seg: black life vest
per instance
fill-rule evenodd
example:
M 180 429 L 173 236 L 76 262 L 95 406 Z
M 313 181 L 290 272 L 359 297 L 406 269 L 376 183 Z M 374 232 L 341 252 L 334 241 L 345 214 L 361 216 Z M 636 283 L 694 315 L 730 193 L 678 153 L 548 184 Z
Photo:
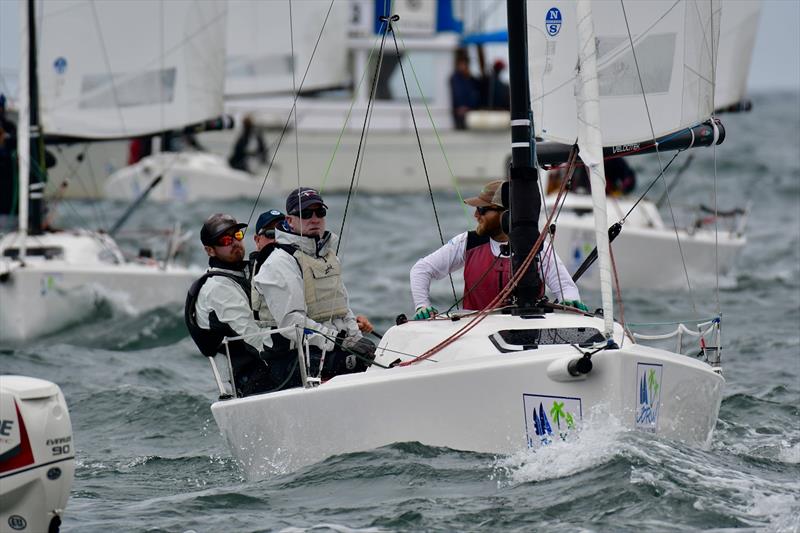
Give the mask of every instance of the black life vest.
M 213 310 L 209 317 L 210 330 L 202 328 L 197 324 L 196 305 L 199 294 L 203 286 L 208 279 L 215 276 L 227 277 L 240 285 L 249 299 L 250 295 L 249 283 L 246 277 L 238 276 L 217 270 L 212 270 L 207 272 L 192 284 L 187 294 L 184 312 L 185 323 L 193 340 L 203 355 L 211 357 L 218 353 L 225 353 L 222 344 L 224 337 L 233 337 L 238 335 L 229 325 L 220 321 Z M 242 340 L 237 340 L 229 344 L 232 353 L 246 353 L 258 357 L 258 352 Z

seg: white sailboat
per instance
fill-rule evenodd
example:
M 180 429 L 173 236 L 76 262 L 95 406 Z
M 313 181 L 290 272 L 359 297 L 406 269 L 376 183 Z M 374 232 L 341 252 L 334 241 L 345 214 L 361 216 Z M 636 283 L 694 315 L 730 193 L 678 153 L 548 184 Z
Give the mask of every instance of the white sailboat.
M 713 58 L 716 68 L 711 71 L 700 62 L 710 60 L 707 50 L 693 48 L 673 38 L 681 27 L 690 23 L 676 10 L 669 12 L 657 26 L 636 39 L 637 58 L 650 103 L 649 110 L 644 107 L 633 57 L 624 32 L 624 14 L 619 4 L 605 6 L 595 14 L 595 29 L 597 38 L 601 120 L 605 145 L 614 147 L 605 154 L 606 158 L 636 153 L 645 147 L 636 143 L 647 138 L 668 137 L 684 128 L 691 128 L 702 115 L 686 107 L 697 98 L 701 86 L 691 81 L 680 85 L 673 82 L 681 70 L 712 75 L 715 81 L 713 109 L 727 109 L 743 102 L 761 2 L 743 0 L 726 3 L 720 17 L 719 57 Z M 624 219 L 623 229 L 614 242 L 615 261 L 626 289 L 658 288 L 663 290 L 686 289 L 688 275 L 693 285 L 713 285 L 717 274 L 730 280 L 738 256 L 746 243 L 747 209 L 728 210 L 728 216 L 699 209 L 692 220 L 679 223 L 662 217 L 657 202 L 633 197 L 609 197 L 608 202 L 608 227 Z M 577 43 L 571 38 L 577 30 L 573 5 L 554 2 L 562 18 L 555 36 L 547 29 L 550 22 L 543 17 L 531 20 L 531 40 L 537 52 L 531 56 L 532 94 L 536 135 L 550 141 L 572 144 L 576 136 L 574 92 L 577 79 L 574 69 L 578 54 Z M 556 231 L 555 247 L 571 271 L 578 268 L 594 248 L 592 201 L 590 194 L 573 192 L 565 199 Z M 577 281 L 583 288 L 596 287 L 599 280 L 597 268 L 591 268 Z M 553 205 L 555 194 L 545 199 L 545 205 Z M 709 126 L 706 130 L 710 135 L 720 135 Z M 702 135 L 702 127 L 693 129 L 693 134 Z M 665 184 L 675 172 L 665 174 Z M 721 231 L 715 229 L 715 217 Z M 654 131 L 649 130 L 651 117 Z
M 604 125 L 601 119 L 592 5 L 586 0 L 570 3 L 580 25 L 571 36 L 580 50 L 577 102 L 573 108 L 580 125 L 575 134 L 594 186 L 595 237 L 598 243 L 603 317 L 557 311 L 538 299 L 540 279 L 529 266 L 542 239 L 537 230 L 540 202 L 536 171 L 532 166 L 533 144 L 527 62 L 528 54 L 536 53 L 534 40 L 525 37 L 532 20 L 548 15 L 552 2 L 545 7 L 517 0 L 508 0 L 508 11 L 512 112 L 512 162 L 510 186 L 510 214 L 513 278 L 494 303 L 480 312 L 402 324 L 387 330 L 378 347 L 376 362 L 366 373 L 338 376 L 322 384 L 309 378 L 305 387 L 242 398 L 231 398 L 215 370 L 222 397 L 210 409 L 233 454 L 251 479 L 293 470 L 337 454 L 367 450 L 397 442 L 417 441 L 427 445 L 501 454 L 544 446 L 555 440 L 576 438 L 582 424 L 594 420 L 604 424 L 613 418 L 625 427 L 698 445 L 707 444 L 715 425 L 724 385 L 716 349 L 703 361 L 636 343 L 620 324 L 614 323 L 602 160 Z M 717 42 L 711 33 L 712 3 L 668 0 L 630 6 L 632 36 L 642 36 L 672 11 L 692 22 L 673 37 L 690 47 L 700 31 L 706 31 L 713 50 Z M 697 79 L 697 113 L 711 113 L 711 76 Z M 719 347 L 718 321 L 705 330 L 707 345 Z M 301 349 L 297 357 L 302 370 L 306 359 Z M 506 307 L 504 299 L 513 294 L 513 304 Z
M 129 49 L 143 27 L 152 23 L 147 17 L 149 4 L 141 3 L 125 17 L 109 21 L 103 14 L 112 4 L 96 4 L 77 1 L 21 2 L 21 62 L 18 140 L 19 178 L 19 228 L 0 239 L 0 299 L 4 308 L 0 316 L 0 339 L 16 341 L 39 337 L 80 321 L 94 311 L 96 300 L 108 298 L 121 302 L 131 311 L 142 311 L 181 302 L 196 273 L 186 268 L 146 258 L 128 261 L 110 235 L 85 229 L 50 231 L 43 227 L 43 185 L 34 173 L 29 185 L 29 168 L 42 152 L 42 131 L 66 137 L 113 138 L 167 129 L 174 124 L 184 124 L 192 116 L 186 105 L 172 106 L 167 104 L 186 101 L 184 72 L 171 63 L 140 65 L 129 71 L 126 63 L 107 63 L 103 69 L 93 70 L 100 59 L 110 61 L 120 49 Z M 218 2 L 170 3 L 162 7 L 187 25 L 188 35 L 171 28 L 168 33 L 176 40 L 200 36 L 198 47 L 224 30 L 224 6 Z M 107 21 L 102 30 L 120 38 L 96 41 L 88 33 L 79 35 L 64 28 L 84 28 L 96 15 Z M 215 92 L 210 84 L 188 107 L 208 110 L 213 104 Z M 205 58 L 194 67 L 211 68 L 215 57 L 194 53 Z M 222 69 L 222 57 L 217 57 L 218 69 Z M 217 99 L 217 112 L 221 111 L 221 100 Z M 37 55 L 37 41 L 43 48 Z M 75 70 L 75 76 L 62 77 Z M 41 93 L 41 118 L 38 110 Z

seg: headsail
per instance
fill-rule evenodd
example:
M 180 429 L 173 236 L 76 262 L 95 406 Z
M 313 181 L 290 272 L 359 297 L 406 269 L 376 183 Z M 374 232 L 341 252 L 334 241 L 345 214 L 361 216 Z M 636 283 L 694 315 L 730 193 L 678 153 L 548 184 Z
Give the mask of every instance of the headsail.
M 222 0 L 187 0 L 120 2 L 95 2 L 83 0 L 38 0 L 39 71 L 42 123 L 47 134 L 94 139 L 129 137 L 180 128 L 222 115 L 226 6 Z
M 699 0 L 649 0 L 645 2 L 603 2 L 603 9 L 596 9 L 593 16 L 597 50 L 597 65 L 600 99 L 600 122 L 605 146 L 629 144 L 666 135 L 697 124 L 707 119 L 713 111 L 713 54 L 717 49 L 719 29 L 718 3 Z M 576 67 L 578 61 L 577 16 L 575 0 L 528 0 L 529 48 L 532 102 L 536 134 L 548 140 L 572 144 L 578 135 L 575 95 Z M 646 93 L 649 110 L 645 107 L 639 75 Z M 635 47 L 636 62 L 631 51 L 628 27 Z
M 293 92 L 293 67 L 298 86 L 314 50 L 320 29 L 326 19 L 325 30 L 315 54 L 314 65 L 303 85 L 304 91 L 344 86 L 351 80 L 347 68 L 347 3 L 342 1 L 318 0 L 291 1 L 291 20 L 289 15 L 290 3 L 286 1 L 232 0 L 228 2 L 228 26 L 225 95 L 230 98 Z M 294 25 L 290 30 L 290 19 Z

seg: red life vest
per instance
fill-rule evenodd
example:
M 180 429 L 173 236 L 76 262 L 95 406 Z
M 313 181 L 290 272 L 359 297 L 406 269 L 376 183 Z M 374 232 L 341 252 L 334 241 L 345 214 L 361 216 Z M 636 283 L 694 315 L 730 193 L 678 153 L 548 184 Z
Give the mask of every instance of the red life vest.
M 478 236 L 476 232 L 470 231 L 467 236 L 464 276 L 464 290 L 463 309 L 468 310 L 481 310 L 493 301 L 509 281 L 511 265 L 509 256 L 495 257 L 492 252 L 489 236 Z

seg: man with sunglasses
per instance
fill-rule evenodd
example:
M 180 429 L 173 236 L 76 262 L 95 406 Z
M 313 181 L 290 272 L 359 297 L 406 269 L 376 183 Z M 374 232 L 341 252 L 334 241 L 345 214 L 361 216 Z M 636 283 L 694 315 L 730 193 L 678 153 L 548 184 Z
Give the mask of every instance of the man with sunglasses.
M 475 208 L 474 216 L 477 222 L 476 230 L 459 234 L 439 249 L 416 262 L 410 272 L 411 290 L 416 312 L 415 320 L 431 318 L 439 312 L 430 303 L 430 284 L 433 279 L 441 279 L 460 268 L 464 267 L 464 292 L 462 306 L 465 310 L 481 310 L 491 303 L 510 280 L 511 262 L 507 244 L 509 239 L 502 229 L 501 220 L 502 214 L 506 209 L 502 207 L 501 188 L 504 180 L 496 180 L 487 184 L 477 197 L 465 199 L 464 203 Z M 563 304 L 587 311 L 586 307 L 580 300 L 579 292 L 571 277 L 548 240 L 540 254 L 542 271 L 546 286 Z
M 208 217 L 201 230 L 201 241 L 209 258 L 209 270 L 192 285 L 187 296 L 185 311 L 186 324 L 193 339 L 202 353 L 208 357 L 225 352 L 222 342 L 225 337 L 248 335 L 246 339 L 229 342 L 235 385 L 239 396 L 245 396 L 275 389 L 279 382 L 272 378 L 276 372 L 269 367 L 263 356 L 263 349 L 272 345 L 271 337 L 266 335 L 254 335 L 264 332 L 254 318 L 249 299 L 250 287 L 248 268 L 243 241 L 245 224 L 239 222 L 230 215 L 218 213 Z
M 375 345 L 361 335 L 356 317 L 349 307 L 348 293 L 343 283 L 340 262 L 335 253 L 338 237 L 326 229 L 327 207 L 316 190 L 302 187 L 290 192 L 286 202 L 286 221 L 276 229 L 276 246 L 253 280 L 256 288 L 264 297 L 270 315 L 267 319 L 281 328 L 294 325 L 304 328 L 311 351 L 311 366 L 309 374 L 327 379 L 339 374 L 365 371 L 374 357 Z M 276 337 L 272 351 L 277 357 L 282 353 L 294 353 L 296 337 L 292 332 L 282 337 Z M 299 372 L 295 371 L 289 378 L 288 386 L 300 386 Z M 324 352 L 322 368 L 318 368 Z M 259 320 L 266 317 L 260 311 Z

